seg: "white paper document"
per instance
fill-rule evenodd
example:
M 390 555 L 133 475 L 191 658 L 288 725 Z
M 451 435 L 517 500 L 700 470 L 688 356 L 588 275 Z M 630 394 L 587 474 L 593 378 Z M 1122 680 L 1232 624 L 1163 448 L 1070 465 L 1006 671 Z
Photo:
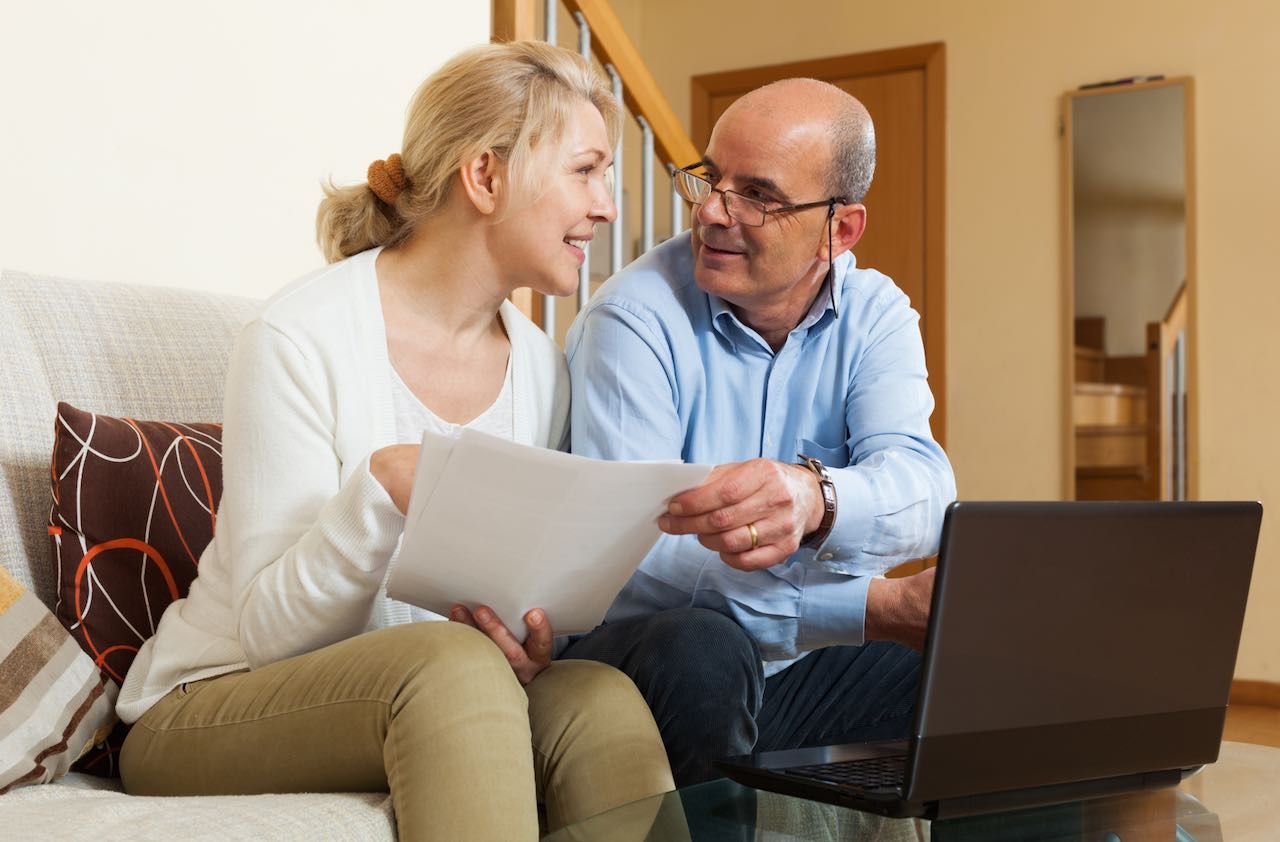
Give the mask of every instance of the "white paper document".
M 464 428 L 456 437 L 425 433 L 399 554 L 388 581 L 388 596 L 445 615 L 454 603 L 490 606 L 520 640 L 527 634 L 522 615 L 532 608 L 544 608 L 557 635 L 587 631 L 599 624 L 613 599 L 660 536 L 656 521 L 673 495 L 702 483 L 712 467 L 666 462 L 608 462 L 520 444 Z

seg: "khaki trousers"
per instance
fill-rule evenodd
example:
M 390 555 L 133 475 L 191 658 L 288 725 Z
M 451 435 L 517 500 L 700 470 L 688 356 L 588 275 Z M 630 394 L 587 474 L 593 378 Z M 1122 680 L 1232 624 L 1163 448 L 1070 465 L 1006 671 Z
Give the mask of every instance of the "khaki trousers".
M 378 630 L 265 667 L 178 686 L 136 722 L 121 752 L 121 774 L 128 793 L 152 795 L 237 794 L 390 790 L 401 839 L 533 840 L 538 836 L 537 802 L 543 803 L 551 830 L 613 807 L 674 789 L 662 741 L 646 704 L 627 677 L 604 664 L 584 661 L 557 661 L 523 689 L 497 647 L 480 632 L 453 622 L 422 622 Z

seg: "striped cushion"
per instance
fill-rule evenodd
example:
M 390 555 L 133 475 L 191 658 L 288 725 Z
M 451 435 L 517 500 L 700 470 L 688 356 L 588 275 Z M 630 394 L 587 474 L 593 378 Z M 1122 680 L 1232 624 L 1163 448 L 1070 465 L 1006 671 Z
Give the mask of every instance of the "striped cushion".
M 57 618 L 4 568 L 0 566 L 0 795 L 20 785 L 47 783 L 66 773 L 73 761 L 115 723 L 114 704 L 117 691 L 61 625 Z

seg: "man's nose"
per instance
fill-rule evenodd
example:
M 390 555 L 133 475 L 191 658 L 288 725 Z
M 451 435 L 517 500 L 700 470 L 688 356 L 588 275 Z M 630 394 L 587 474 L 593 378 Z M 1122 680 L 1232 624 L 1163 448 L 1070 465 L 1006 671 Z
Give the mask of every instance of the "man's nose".
M 697 207 L 696 216 L 697 220 L 703 224 L 730 227 L 733 223 L 733 218 L 728 214 L 724 194 L 719 191 L 714 191 Z

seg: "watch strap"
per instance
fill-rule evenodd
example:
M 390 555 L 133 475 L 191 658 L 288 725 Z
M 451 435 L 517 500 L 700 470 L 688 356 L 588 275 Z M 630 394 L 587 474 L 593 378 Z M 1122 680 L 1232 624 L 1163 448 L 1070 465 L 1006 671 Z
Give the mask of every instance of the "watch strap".
M 837 502 L 835 486 L 822 462 L 815 458 L 799 453 L 800 465 L 807 468 L 817 476 L 824 506 L 822 518 L 816 530 L 804 536 L 800 546 L 812 548 L 820 546 L 826 539 L 833 528 L 836 514 Z

